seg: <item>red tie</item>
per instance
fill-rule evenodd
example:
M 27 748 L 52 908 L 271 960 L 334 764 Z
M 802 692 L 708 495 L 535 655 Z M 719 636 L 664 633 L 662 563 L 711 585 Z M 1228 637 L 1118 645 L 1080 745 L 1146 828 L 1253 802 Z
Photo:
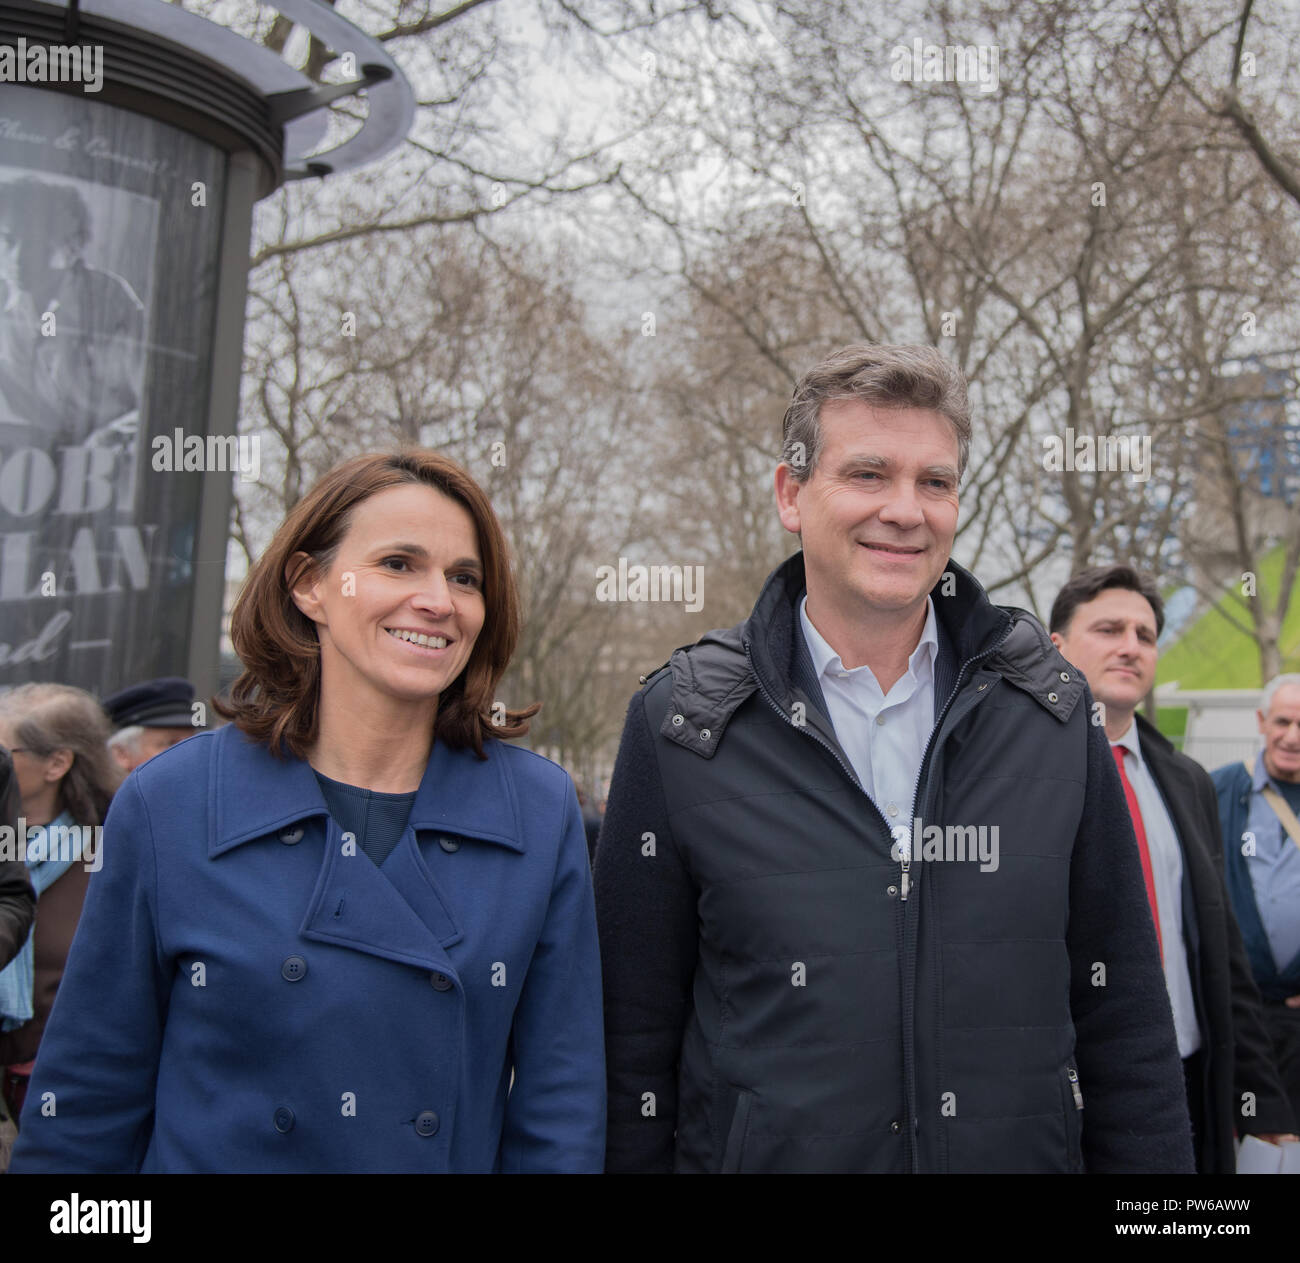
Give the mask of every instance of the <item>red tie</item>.
M 1125 771 L 1124 758 L 1125 747 L 1117 744 L 1110 747 L 1120 776 L 1135 832 L 1148 899 L 1155 927 L 1163 966 L 1163 948 L 1153 871 L 1143 822 L 1136 795 Z

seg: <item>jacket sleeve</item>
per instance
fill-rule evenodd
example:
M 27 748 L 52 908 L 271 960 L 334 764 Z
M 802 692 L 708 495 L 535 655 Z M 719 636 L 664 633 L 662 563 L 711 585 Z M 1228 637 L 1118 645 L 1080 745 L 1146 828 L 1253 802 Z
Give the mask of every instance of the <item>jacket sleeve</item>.
M 101 870 L 91 874 L 81 918 L 42 1041 L 22 1116 L 11 1168 L 14 1173 L 138 1173 L 152 1137 L 156 1081 L 169 992 L 169 972 L 158 938 L 155 850 L 147 807 L 133 775 L 116 794 L 104 827 Z
M 0 859 L 0 969 L 11 962 L 26 941 L 33 922 L 36 901 L 26 865 L 17 851 L 18 821 L 21 810 L 12 762 L 7 751 L 0 750 L 0 824 L 11 829 L 15 845 L 12 859 Z
M 596 894 L 605 986 L 605 1019 L 609 1098 L 606 1169 L 611 1172 L 671 1172 L 674 1166 L 679 1057 L 690 1005 L 698 947 L 697 892 L 674 843 L 644 694 L 637 694 L 629 707 L 596 853 Z
M 1084 1101 L 1082 1142 L 1085 1167 L 1091 1173 L 1195 1173 L 1183 1070 L 1131 820 L 1103 727 L 1088 723 L 1086 799 L 1071 861 L 1068 942 L 1071 961 L 1071 1006 L 1076 1033 L 1076 1059 Z M 1093 698 L 1085 693 L 1089 715 Z
M 1271 1041 L 1261 1011 L 1262 1001 L 1250 966 L 1226 884 L 1222 836 L 1217 795 L 1207 773 L 1196 777 L 1200 800 L 1199 811 L 1207 822 L 1206 833 L 1223 912 L 1228 945 L 1234 1045 L 1234 1072 L 1236 1128 L 1239 1134 L 1294 1133 L 1297 1123 L 1277 1071 Z M 1253 1114 L 1242 1112 L 1248 1100 L 1253 1107 Z
M 502 1172 L 599 1173 L 603 1166 L 605 1131 L 605 1071 L 602 1036 L 600 963 L 590 865 L 585 831 L 574 788 L 566 776 L 566 794 L 558 859 L 546 916 L 515 1010 L 511 1039 L 515 1079 L 507 1100 L 500 1154 Z

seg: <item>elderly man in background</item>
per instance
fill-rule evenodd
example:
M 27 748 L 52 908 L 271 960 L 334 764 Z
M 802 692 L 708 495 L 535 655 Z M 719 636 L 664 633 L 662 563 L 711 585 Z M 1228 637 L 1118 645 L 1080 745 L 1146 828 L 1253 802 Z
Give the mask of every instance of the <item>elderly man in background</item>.
M 1264 688 L 1257 720 L 1264 747 L 1252 763 L 1231 763 L 1213 772 L 1224 839 L 1227 885 L 1256 982 L 1262 995 L 1265 1020 L 1272 1038 L 1277 1065 L 1295 1113 L 1300 1117 L 1300 820 L 1300 674 L 1280 674 Z
M 128 773 L 158 754 L 201 730 L 202 726 L 194 723 L 194 690 L 189 681 L 178 677 L 165 677 L 133 685 L 108 697 L 103 704 L 116 728 L 108 743 L 112 755 L 124 773 Z

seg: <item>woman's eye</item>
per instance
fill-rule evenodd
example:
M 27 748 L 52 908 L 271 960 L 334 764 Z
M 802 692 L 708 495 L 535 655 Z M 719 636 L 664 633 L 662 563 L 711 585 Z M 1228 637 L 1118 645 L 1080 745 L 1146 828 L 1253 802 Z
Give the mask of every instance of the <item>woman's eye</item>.
M 404 569 L 409 569 L 409 563 L 405 558 L 397 557 L 390 557 L 384 559 L 381 565 L 388 568 L 400 567 Z
M 468 572 L 464 572 L 459 574 L 452 576 L 452 582 L 471 588 L 476 589 L 480 586 L 480 579 L 478 575 Z

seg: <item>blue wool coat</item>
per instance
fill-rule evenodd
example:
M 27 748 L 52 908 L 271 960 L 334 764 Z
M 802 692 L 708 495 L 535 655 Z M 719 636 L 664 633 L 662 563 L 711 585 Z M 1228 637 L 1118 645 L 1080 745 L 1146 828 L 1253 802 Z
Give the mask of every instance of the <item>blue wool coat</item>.
M 598 950 L 586 839 L 572 782 L 560 768 L 525 749 L 489 741 L 486 762 L 436 742 L 403 836 L 379 869 L 329 815 L 311 767 L 300 759 L 279 760 L 232 726 L 196 736 L 142 765 L 120 789 L 106 822 L 103 869 L 92 877 L 83 915 L 37 1062 L 12 1166 L 14 1172 L 410 1172 L 599 1171 L 604 1160 L 605 1086 Z

